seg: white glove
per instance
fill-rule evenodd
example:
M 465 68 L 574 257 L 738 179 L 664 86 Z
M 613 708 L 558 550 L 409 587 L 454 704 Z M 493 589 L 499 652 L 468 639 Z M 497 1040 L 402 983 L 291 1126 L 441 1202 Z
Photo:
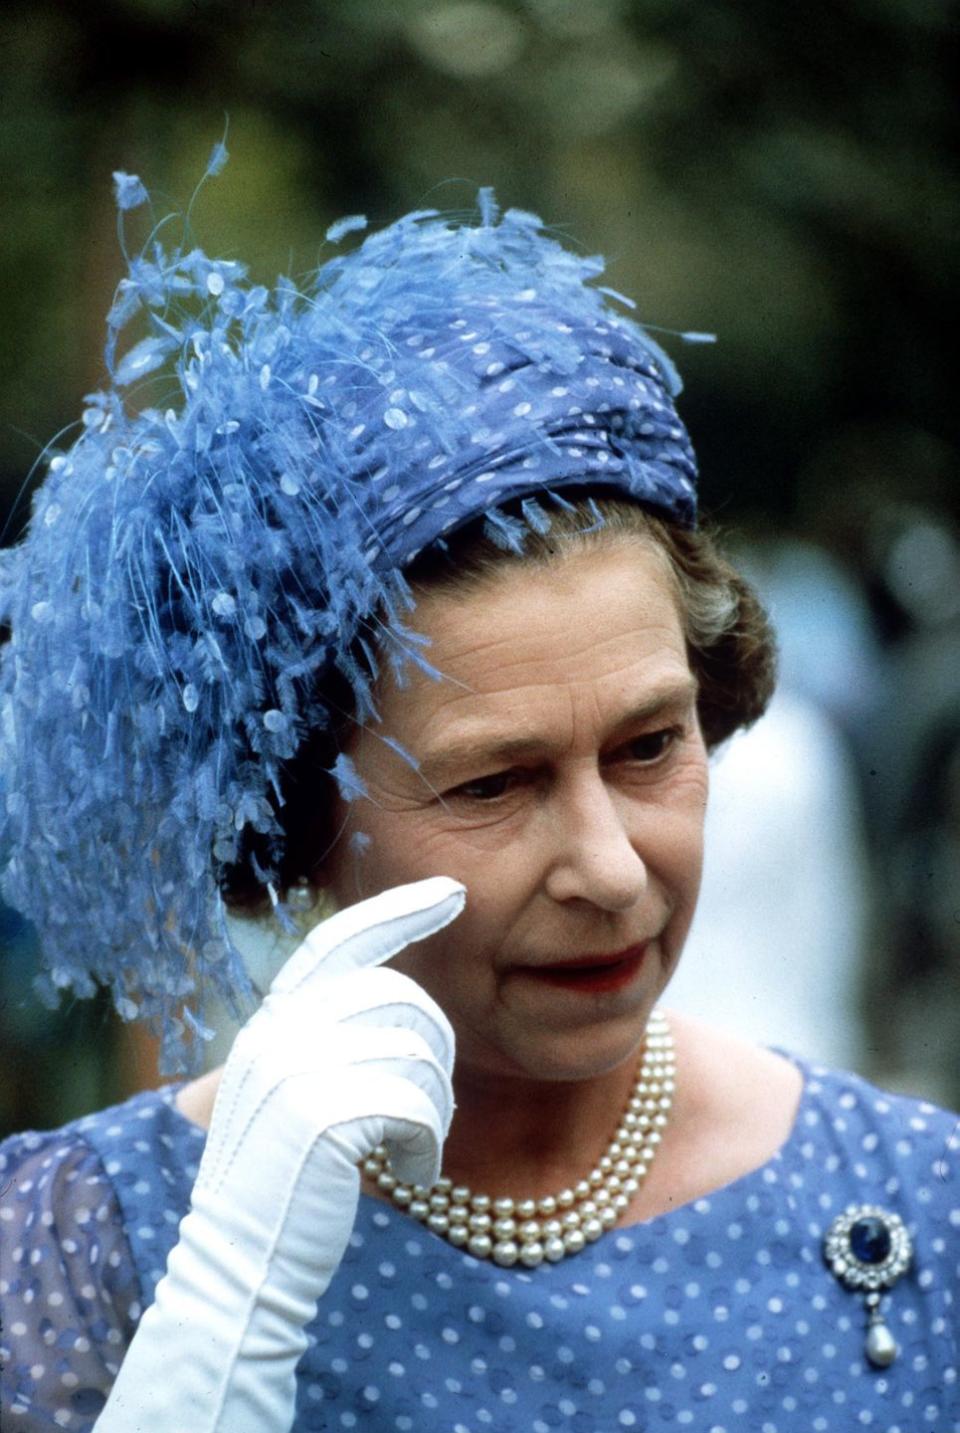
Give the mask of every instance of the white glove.
M 263 1005 L 239 1033 L 224 1069 L 192 1200 L 152 1306 L 146 1310 L 94 1433 L 288 1433 L 295 1417 L 296 1365 L 307 1344 L 305 1330 L 345 1251 L 354 1222 L 359 1194 L 359 1162 L 380 1142 L 388 1147 L 392 1165 L 403 1181 L 431 1185 L 439 1174 L 441 1149 L 452 1114 L 453 1032 L 441 1009 L 418 985 L 397 971 L 372 968 L 451 922 L 464 906 L 464 888 L 448 878 L 434 878 L 386 892 L 339 913 L 313 930 L 277 976 Z

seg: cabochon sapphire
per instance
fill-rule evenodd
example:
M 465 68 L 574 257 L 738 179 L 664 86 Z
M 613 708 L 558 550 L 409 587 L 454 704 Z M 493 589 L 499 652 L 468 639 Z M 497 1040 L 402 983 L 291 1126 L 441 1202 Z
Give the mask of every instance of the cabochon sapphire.
M 880 1264 L 888 1257 L 891 1247 L 891 1238 L 890 1233 L 884 1221 L 877 1216 L 863 1216 L 855 1221 L 848 1232 L 851 1251 L 858 1260 L 867 1264 Z

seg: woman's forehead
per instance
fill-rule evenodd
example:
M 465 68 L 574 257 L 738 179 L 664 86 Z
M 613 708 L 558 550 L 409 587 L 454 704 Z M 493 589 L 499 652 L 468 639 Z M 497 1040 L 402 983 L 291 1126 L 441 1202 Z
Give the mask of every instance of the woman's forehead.
M 599 644 L 609 643 L 628 633 L 643 645 L 661 642 L 667 634 L 683 648 L 682 622 L 676 585 L 663 551 L 648 541 L 629 535 L 617 535 L 597 544 L 570 546 L 548 562 L 513 560 L 489 571 L 476 586 L 428 591 L 419 598 L 412 623 L 429 640 L 431 662 L 484 663 L 484 653 L 497 671 L 502 663 L 520 667 L 544 661 L 558 661 L 574 667 Z
M 429 594 L 417 607 L 413 623 L 430 640 L 429 659 L 442 675 L 437 681 L 418 673 L 406 686 L 387 691 L 379 712 L 385 724 L 415 732 L 422 743 L 442 738 L 443 743 L 522 742 L 542 728 L 545 716 L 561 716 L 560 708 L 583 715 L 596 707 L 598 719 L 618 721 L 643 708 L 688 700 L 693 686 L 674 586 L 658 554 L 632 541 L 578 552 L 550 566 L 511 564 L 475 590 Z

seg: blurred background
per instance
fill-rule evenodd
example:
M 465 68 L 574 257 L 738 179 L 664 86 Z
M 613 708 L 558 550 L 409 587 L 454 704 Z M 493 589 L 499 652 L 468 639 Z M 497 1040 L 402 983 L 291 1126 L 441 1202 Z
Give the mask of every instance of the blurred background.
M 190 212 L 194 239 L 212 254 L 244 259 L 258 280 L 309 272 L 328 252 L 321 236 L 336 217 L 360 211 L 378 224 L 414 207 L 469 208 L 478 184 L 493 184 L 502 203 L 539 211 L 567 244 L 608 256 L 608 283 L 637 299 L 639 318 L 671 328 L 715 331 L 717 345 L 688 347 L 666 337 L 687 379 L 683 411 L 701 454 L 704 505 L 768 599 L 782 639 L 783 691 L 768 719 L 728 749 L 717 766 L 704 899 L 675 1002 L 707 1010 L 741 1029 L 956 1105 L 960 1100 L 960 497 L 955 475 L 956 379 L 949 379 L 960 195 L 956 177 L 951 10 L 930 0 L 840 0 L 800 8 L 769 0 L 104 0 L 9 0 L 0 19 L 0 171 L 3 185 L 0 469 L 4 543 L 14 542 L 28 515 L 33 464 L 55 435 L 68 442 L 85 394 L 103 382 L 103 318 L 122 270 L 110 178 L 115 168 L 142 175 L 158 215 L 184 210 L 228 117 L 229 166 L 201 189 Z M 29 930 L 6 910 L 0 918 L 0 1131 L 59 1122 L 156 1080 L 150 1037 L 116 1025 L 105 1000 L 44 1010 L 30 991 L 37 956 Z M 266 932 L 257 959 L 279 959 Z

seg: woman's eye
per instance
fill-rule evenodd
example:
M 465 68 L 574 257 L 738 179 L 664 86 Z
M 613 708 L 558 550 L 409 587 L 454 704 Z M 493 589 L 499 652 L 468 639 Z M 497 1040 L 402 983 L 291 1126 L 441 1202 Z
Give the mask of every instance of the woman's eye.
M 506 771 L 492 774 L 457 786 L 449 795 L 476 801 L 492 801 L 506 794 L 511 785 L 513 773 Z
M 662 757 L 677 740 L 678 734 L 677 729 L 671 728 L 648 733 L 633 739 L 628 745 L 631 760 L 647 763 L 651 763 Z

